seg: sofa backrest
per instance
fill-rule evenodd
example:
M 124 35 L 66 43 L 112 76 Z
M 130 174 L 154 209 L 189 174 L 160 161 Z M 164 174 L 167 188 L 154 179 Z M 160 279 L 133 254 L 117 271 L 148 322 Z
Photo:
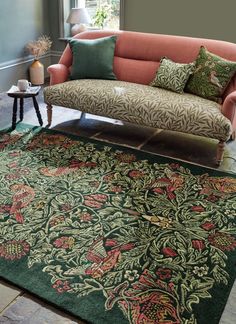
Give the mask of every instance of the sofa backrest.
M 160 59 L 165 56 L 178 63 L 189 63 L 195 61 L 201 45 L 205 46 L 209 51 L 224 58 L 232 61 L 236 61 L 236 44 L 224 41 L 190 37 L 136 32 L 124 31 L 90 30 L 78 34 L 73 38 L 84 39 L 92 39 L 114 35 L 118 36 L 116 44 L 114 60 L 114 72 L 118 80 L 138 83 L 143 84 L 149 84 L 153 79 L 160 64 Z M 72 63 L 72 54 L 68 44 L 58 62 L 70 67 Z M 224 96 L 236 89 L 236 75 L 227 87 Z

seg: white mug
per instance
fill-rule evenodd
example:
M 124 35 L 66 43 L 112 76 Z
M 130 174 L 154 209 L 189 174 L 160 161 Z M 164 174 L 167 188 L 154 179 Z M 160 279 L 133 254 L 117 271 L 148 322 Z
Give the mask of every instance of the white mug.
M 18 79 L 17 86 L 19 89 L 19 91 L 25 91 L 31 86 L 31 82 L 27 81 L 29 80 L 24 79 L 20 79 L 19 81 Z

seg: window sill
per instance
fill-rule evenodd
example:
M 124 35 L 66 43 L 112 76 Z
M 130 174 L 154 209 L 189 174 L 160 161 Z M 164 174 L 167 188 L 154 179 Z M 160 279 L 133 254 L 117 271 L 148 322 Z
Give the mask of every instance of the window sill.
M 66 37 L 59 37 L 58 40 L 61 41 L 67 41 L 72 38 L 73 38 L 73 36 L 70 36 Z M 101 28 L 95 27 L 90 27 L 85 30 L 86 31 L 99 30 L 103 30 Z
M 62 41 L 67 41 L 73 37 L 61 37 L 57 40 Z

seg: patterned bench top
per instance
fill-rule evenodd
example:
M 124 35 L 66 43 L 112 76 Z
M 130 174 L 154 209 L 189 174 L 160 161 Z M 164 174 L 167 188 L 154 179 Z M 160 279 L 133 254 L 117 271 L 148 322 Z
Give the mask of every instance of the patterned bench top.
M 231 133 L 231 123 L 220 111 L 221 105 L 215 102 L 187 93 L 180 94 L 159 88 L 133 83 L 122 81 L 87 79 L 69 81 L 44 88 L 44 99 L 47 104 L 56 105 L 76 109 L 84 112 L 129 122 L 161 129 L 182 132 L 217 139 L 225 142 L 229 137 Z

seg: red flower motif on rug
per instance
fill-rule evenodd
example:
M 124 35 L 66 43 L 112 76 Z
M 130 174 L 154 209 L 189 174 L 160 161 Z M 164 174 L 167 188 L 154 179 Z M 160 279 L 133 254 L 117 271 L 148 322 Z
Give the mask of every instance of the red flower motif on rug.
M 73 237 L 61 237 L 57 239 L 56 239 L 53 244 L 56 248 L 68 249 L 72 249 L 75 243 L 75 241 Z
M 209 231 L 215 228 L 215 224 L 211 222 L 206 222 L 202 224 L 201 227 L 206 230 Z
M 33 200 L 35 196 L 35 191 L 30 186 L 21 184 L 15 184 L 10 186 L 10 189 L 14 194 L 12 198 L 12 205 L 10 210 L 10 214 L 13 215 L 18 223 L 22 223 L 24 222 L 24 218 L 22 213 L 22 209 L 26 208 Z
M 58 293 L 63 293 L 69 291 L 71 288 L 69 283 L 66 279 L 66 281 L 59 280 L 56 280 L 54 284 L 53 283 L 52 287 L 57 290 Z
M 101 208 L 103 205 L 107 200 L 108 196 L 103 194 L 90 194 L 92 195 L 88 195 L 84 196 L 84 205 L 94 208 Z
M 204 249 L 205 247 L 205 242 L 204 244 L 203 240 L 192 240 L 192 244 L 193 248 L 200 251 Z
M 217 232 L 213 234 L 211 234 L 208 236 L 208 240 L 210 243 L 212 245 L 218 248 L 223 251 L 228 251 L 232 250 L 236 248 L 236 242 L 235 238 L 230 235 L 226 233 L 221 232 Z
M 170 279 L 172 275 L 172 273 L 171 269 L 165 268 L 159 268 L 156 272 L 157 275 L 161 280 Z
M 180 324 L 181 322 L 178 312 L 176 308 L 175 302 L 169 295 L 164 293 L 160 291 L 156 291 L 154 292 L 149 292 L 141 294 L 140 296 L 133 299 L 132 304 L 129 305 L 132 316 L 133 323 L 142 324 L 154 324 L 158 323 L 162 324 L 166 323 L 171 324 Z M 124 302 L 120 302 L 121 306 Z M 126 308 L 126 305 L 122 306 Z
M 19 241 L 15 240 L 11 240 L 0 244 L 0 257 L 10 260 L 14 261 L 12 260 L 20 259 L 29 253 L 30 249 L 30 245 L 25 241 L 21 240 Z
M 176 251 L 169 247 L 166 247 L 162 249 L 161 252 L 167 257 L 176 257 L 178 254 Z
M 137 170 L 133 170 L 129 172 L 129 177 L 134 178 L 140 178 L 144 176 L 144 172 Z

